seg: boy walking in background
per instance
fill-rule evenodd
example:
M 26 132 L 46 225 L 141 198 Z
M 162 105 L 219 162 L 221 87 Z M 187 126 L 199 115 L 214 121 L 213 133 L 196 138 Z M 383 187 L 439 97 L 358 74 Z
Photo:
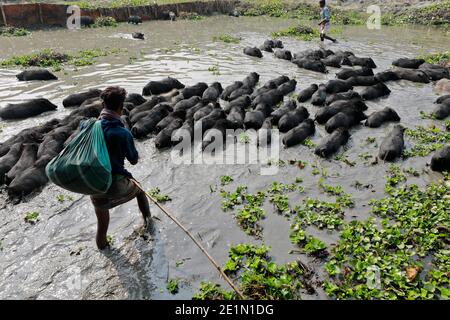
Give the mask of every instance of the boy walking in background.
M 320 25 L 320 37 L 322 42 L 326 39 L 327 39 L 333 42 L 336 42 L 337 40 L 330 37 L 326 34 L 329 32 L 330 26 L 331 14 L 329 9 L 326 5 L 326 1 L 324 0 L 320 0 L 319 3 L 321 9 L 319 27 Z

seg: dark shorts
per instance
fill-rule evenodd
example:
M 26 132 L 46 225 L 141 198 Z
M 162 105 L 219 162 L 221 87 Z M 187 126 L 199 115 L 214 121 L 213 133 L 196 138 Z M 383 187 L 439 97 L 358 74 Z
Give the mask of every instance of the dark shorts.
M 128 202 L 136 197 L 141 191 L 129 178 L 121 175 L 114 175 L 113 180 L 111 186 L 108 191 L 104 194 L 94 195 L 91 196 L 91 200 L 95 208 L 100 209 L 107 210 Z

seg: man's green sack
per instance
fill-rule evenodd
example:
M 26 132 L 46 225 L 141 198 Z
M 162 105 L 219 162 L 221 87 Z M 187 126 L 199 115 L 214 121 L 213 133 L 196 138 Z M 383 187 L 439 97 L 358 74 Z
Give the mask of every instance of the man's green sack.
M 82 194 L 91 195 L 106 193 L 110 187 L 112 182 L 111 165 L 102 127 L 100 122 L 94 119 L 90 119 L 85 122 L 82 130 L 69 144 L 65 149 L 46 166 L 46 173 L 50 181 L 61 187 L 70 191 Z

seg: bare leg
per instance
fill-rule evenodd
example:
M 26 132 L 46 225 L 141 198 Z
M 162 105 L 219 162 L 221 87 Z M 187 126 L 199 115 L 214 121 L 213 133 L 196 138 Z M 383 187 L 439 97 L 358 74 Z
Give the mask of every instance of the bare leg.
M 110 216 L 109 215 L 109 210 L 97 209 L 95 209 L 95 213 L 96 211 L 98 225 L 97 230 L 96 241 L 97 247 L 101 250 L 102 250 L 109 246 L 108 242 L 107 241 L 107 234 L 109 223 Z
M 139 208 L 142 214 L 144 221 L 146 224 L 150 221 L 151 217 L 150 209 L 149 207 L 149 203 L 145 193 L 144 192 L 140 192 L 137 196 L 137 200 Z

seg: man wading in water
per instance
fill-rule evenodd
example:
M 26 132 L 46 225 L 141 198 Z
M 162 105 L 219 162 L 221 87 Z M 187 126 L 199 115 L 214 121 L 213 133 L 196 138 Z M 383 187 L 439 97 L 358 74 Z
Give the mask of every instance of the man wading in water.
M 103 91 L 100 97 L 103 101 L 103 109 L 100 115 L 100 118 L 112 169 L 112 184 L 107 193 L 91 196 L 91 200 L 94 206 L 97 217 L 98 223 L 96 242 L 99 249 L 104 249 L 108 247 L 107 234 L 109 223 L 109 210 L 136 198 L 145 223 L 145 227 L 151 225 L 151 217 L 148 200 L 145 193 L 138 188 L 132 180 L 132 175 L 124 167 L 124 163 L 125 157 L 132 165 L 136 165 L 138 161 L 138 153 L 135 147 L 133 137 L 130 131 L 125 128 L 120 118 L 122 114 L 124 101 L 127 93 L 123 88 L 117 87 L 110 87 Z
M 326 5 L 326 1 L 324 0 L 320 0 L 319 3 L 321 9 L 320 18 L 321 19 L 319 24 L 320 28 L 320 38 L 322 42 L 326 39 L 327 39 L 333 42 L 337 42 L 337 40 L 330 37 L 326 35 L 329 31 L 330 27 L 330 23 L 331 15 L 329 8 Z

